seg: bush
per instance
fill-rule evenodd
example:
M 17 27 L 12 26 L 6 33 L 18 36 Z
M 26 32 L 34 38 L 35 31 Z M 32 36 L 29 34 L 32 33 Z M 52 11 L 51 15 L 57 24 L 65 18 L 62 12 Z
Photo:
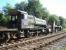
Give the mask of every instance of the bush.
M 10 17 L 8 16 L 3 15 L 1 16 L 0 17 L 0 26 L 7 26 L 10 19 Z

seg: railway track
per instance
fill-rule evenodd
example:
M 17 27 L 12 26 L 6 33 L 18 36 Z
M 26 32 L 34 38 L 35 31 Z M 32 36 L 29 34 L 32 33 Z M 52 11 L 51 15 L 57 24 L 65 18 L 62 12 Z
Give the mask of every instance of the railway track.
M 38 37 L 40 36 L 31 38 L 20 39 L 17 41 L 16 41 L 9 43 L 3 44 L 0 46 L 0 50 L 9 50 L 7 49 L 16 50 L 34 50 L 41 47 L 51 43 L 59 39 L 63 38 L 66 34 L 63 32 L 61 32 L 57 33 L 55 35 L 55 33 L 51 35 L 52 34 L 50 34 L 46 36 L 42 36 Z

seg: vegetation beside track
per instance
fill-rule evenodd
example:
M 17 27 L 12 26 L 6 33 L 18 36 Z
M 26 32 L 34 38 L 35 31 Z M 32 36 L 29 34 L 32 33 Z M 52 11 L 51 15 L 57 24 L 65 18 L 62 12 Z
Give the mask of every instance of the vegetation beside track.
M 66 28 L 62 30 L 64 31 L 65 32 L 66 32 Z

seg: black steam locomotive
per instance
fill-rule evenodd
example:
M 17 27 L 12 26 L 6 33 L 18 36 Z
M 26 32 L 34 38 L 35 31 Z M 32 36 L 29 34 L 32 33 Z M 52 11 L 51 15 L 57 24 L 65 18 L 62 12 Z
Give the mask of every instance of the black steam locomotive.
M 26 37 L 33 36 L 37 36 L 41 34 L 49 34 L 47 33 L 51 32 L 51 28 L 49 28 L 48 29 L 46 20 L 41 19 L 37 18 L 36 17 L 32 15 L 28 15 L 28 13 L 27 12 L 18 10 L 19 11 L 11 12 L 9 14 L 11 18 L 11 20 L 8 25 L 9 25 L 9 27 L 4 29 L 0 29 L 0 40 L 3 41 L 5 40 L 8 41 L 13 38 L 17 38 Z M 58 28 L 61 29 L 61 27 L 57 27 L 59 26 L 55 27 L 57 32 Z

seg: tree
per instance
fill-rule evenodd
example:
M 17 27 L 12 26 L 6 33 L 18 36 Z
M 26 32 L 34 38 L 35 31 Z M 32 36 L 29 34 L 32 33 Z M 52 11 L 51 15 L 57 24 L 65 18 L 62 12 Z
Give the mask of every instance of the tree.
M 4 7 L 3 8 L 4 13 L 2 17 L 3 18 L 2 21 L 3 25 L 8 25 L 6 24 L 10 21 L 11 17 L 9 16 L 9 12 L 15 11 L 13 10 L 14 8 L 9 4 L 8 4 Z
M 51 29 L 53 33 L 53 29 L 54 25 L 53 27 L 54 23 L 54 21 L 56 25 L 59 19 L 56 15 L 50 15 L 48 18 L 48 24 L 52 25 L 51 26 Z
M 59 15 L 60 24 L 63 28 L 64 25 L 64 18 L 63 18 L 60 16 Z
M 16 4 L 15 7 L 17 10 L 27 11 L 29 15 L 30 14 L 31 14 L 37 17 L 45 19 L 48 15 L 47 16 L 48 12 L 47 9 L 42 7 L 42 6 L 39 1 L 40 0 L 28 0 L 28 3 L 24 2 L 19 3 L 21 4 Z
M 41 8 L 42 5 L 39 3 L 39 0 L 28 0 L 28 5 L 26 10 L 29 14 L 36 15 L 34 16 L 39 17 L 40 16 L 41 17 L 42 13 L 41 15 L 42 8 L 41 10 L 42 6 Z M 28 9 L 28 10 L 27 11 L 27 9 Z
M 29 4 L 25 2 L 21 2 L 19 5 L 18 2 L 15 6 L 15 9 L 25 11 L 25 10 L 28 5 Z
M 14 10 L 11 9 L 15 9 L 8 3 L 5 7 L 3 7 L 4 14 L 7 15 L 8 15 L 9 12 Z
M 2 19 L 3 14 L 1 12 L 0 15 L 0 26 L 2 23 L 3 17 Z
M 64 19 L 64 28 L 66 28 L 66 19 Z
M 53 24 L 55 22 L 56 25 L 59 20 L 58 16 L 54 15 L 50 15 L 48 18 L 48 22 L 49 24 Z
M 2 26 L 6 26 L 7 22 L 8 22 L 8 18 L 6 18 L 6 15 L 5 17 L 3 13 L 0 13 L 0 25 Z
M 39 1 L 40 0 L 29 0 L 28 3 L 29 1 L 27 8 L 28 10 L 27 11 L 28 13 L 36 16 L 37 17 L 42 18 L 46 18 L 48 16 L 44 16 L 48 13 L 47 12 L 46 8 L 43 8 Z

